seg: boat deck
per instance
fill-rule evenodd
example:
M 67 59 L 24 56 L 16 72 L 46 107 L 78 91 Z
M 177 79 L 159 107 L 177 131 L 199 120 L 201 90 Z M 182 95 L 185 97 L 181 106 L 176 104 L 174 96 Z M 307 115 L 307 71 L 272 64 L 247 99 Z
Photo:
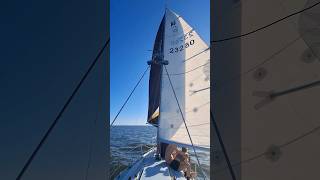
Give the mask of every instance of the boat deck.
M 116 179 L 119 180 L 137 179 L 140 180 L 170 180 L 174 179 L 179 180 L 186 180 L 186 178 L 184 177 L 182 172 L 175 171 L 169 167 L 168 167 L 166 161 L 162 160 L 157 161 L 154 156 L 154 150 L 153 150 L 143 155 L 145 156 L 131 167 L 131 168 L 124 172 L 119 175 Z
M 146 164 L 143 169 L 142 173 L 140 177 L 140 180 L 152 180 L 156 179 L 171 180 L 173 176 L 174 178 L 178 180 L 185 180 L 185 179 L 181 172 L 178 172 L 173 170 L 169 167 L 167 165 L 165 161 L 163 160 L 159 161 L 155 161 L 154 158 L 150 160 L 150 164 Z

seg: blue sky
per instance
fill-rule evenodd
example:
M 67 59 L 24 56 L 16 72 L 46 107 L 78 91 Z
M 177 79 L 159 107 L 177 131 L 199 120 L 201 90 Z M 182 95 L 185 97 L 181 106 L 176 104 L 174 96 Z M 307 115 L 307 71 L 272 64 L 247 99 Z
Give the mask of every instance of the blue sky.
M 131 91 L 141 75 L 147 66 L 147 62 L 150 58 L 152 49 L 155 37 L 161 20 L 164 14 L 165 2 L 167 7 L 183 17 L 200 35 L 209 45 L 210 33 L 210 0 L 151 0 L 110 0 L 110 35 L 111 39 L 110 50 L 110 110 L 111 122 Z M 148 83 L 149 73 L 144 78 L 119 116 L 114 125 L 145 125 L 147 117 L 148 89 Z

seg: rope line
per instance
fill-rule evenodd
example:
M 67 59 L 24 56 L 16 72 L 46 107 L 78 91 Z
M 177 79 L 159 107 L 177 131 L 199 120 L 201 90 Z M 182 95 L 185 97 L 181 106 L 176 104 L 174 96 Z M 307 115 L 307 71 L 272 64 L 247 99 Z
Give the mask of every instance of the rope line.
M 174 94 L 175 99 L 179 109 L 181 115 L 185 126 L 189 137 L 191 143 L 193 148 L 198 165 L 200 168 L 204 176 L 204 179 L 206 179 L 206 176 L 201 166 L 198 156 L 193 143 L 191 136 L 186 123 L 185 120 L 184 116 L 181 109 L 179 102 L 177 97 L 173 86 L 172 83 L 170 76 L 165 65 L 164 66 L 165 70 L 169 80 L 171 88 Z
M 106 48 L 110 41 L 110 38 L 109 38 L 97 55 L 84 75 L 74 90 L 71 95 L 68 99 L 55 119 L 52 123 L 49 128 L 44 135 L 39 143 L 34 150 L 31 155 L 26 162 L 16 178 L 16 180 L 20 180 L 21 179 L 31 163 L 33 162 L 33 160 L 39 151 L 46 141 L 52 131 L 56 125 L 74 97 L 89 74 L 90 73 L 102 54 Z
M 224 155 L 225 156 L 228 167 L 233 180 L 236 180 L 236 177 L 233 169 L 228 155 L 224 144 L 218 127 L 213 115 L 211 111 L 210 110 L 210 114 L 211 120 L 213 123 L 215 130 L 216 133 L 220 144 Z
M 254 33 L 267 28 L 284 20 L 301 13 L 310 9 L 320 4 L 320 2 L 319 2 L 315 3 L 315 4 L 303 9 L 286 16 L 271 23 L 254 30 L 244 34 L 232 36 L 231 37 L 222 39 L 216 40 L 211 41 L 211 43 L 214 43 L 227 41 L 235 39 L 245 37 L 243 36 L 247 36 Z
M 136 85 L 135 85 L 133 89 L 129 95 L 120 109 L 113 120 L 110 126 L 113 127 L 113 125 L 116 120 L 126 104 L 127 104 L 128 101 L 137 87 L 138 86 L 145 75 L 150 66 L 149 64 L 148 66 L 144 72 L 143 73 Z

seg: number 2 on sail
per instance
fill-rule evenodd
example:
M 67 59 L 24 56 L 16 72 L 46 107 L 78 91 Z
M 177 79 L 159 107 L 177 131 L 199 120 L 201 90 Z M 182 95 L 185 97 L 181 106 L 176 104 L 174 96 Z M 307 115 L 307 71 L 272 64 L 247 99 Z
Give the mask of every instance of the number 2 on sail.
M 189 42 L 186 42 L 184 46 L 182 45 L 178 47 L 172 48 L 170 48 L 170 53 L 176 53 L 180 51 L 182 51 L 187 48 L 191 46 L 192 45 L 194 45 L 194 40 L 190 40 Z

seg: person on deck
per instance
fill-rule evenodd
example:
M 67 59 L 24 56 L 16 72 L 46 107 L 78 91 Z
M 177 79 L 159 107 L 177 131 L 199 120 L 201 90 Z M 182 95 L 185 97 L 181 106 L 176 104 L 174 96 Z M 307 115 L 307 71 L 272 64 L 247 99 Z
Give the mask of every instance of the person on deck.
M 183 147 L 182 146 L 182 151 L 180 151 L 178 156 L 182 156 L 183 161 L 181 161 L 180 165 L 179 170 L 181 170 L 185 173 L 185 177 L 187 177 L 187 179 L 192 178 L 194 178 L 196 176 L 196 172 L 191 172 L 190 156 L 189 156 L 187 148 Z
M 191 172 L 191 166 L 189 161 L 189 155 L 186 148 L 182 148 L 182 151 L 179 151 L 176 145 L 172 144 L 171 144 L 167 146 L 165 156 L 165 160 L 166 162 L 173 170 L 178 171 L 182 171 L 184 172 L 187 179 L 189 179 L 192 177 L 194 177 L 195 173 L 193 172 Z
M 179 170 L 180 162 L 180 161 L 176 159 L 176 157 L 179 151 L 177 148 L 178 147 L 174 144 L 169 144 L 166 149 L 165 154 L 165 160 L 168 165 L 173 169 L 177 171 Z

